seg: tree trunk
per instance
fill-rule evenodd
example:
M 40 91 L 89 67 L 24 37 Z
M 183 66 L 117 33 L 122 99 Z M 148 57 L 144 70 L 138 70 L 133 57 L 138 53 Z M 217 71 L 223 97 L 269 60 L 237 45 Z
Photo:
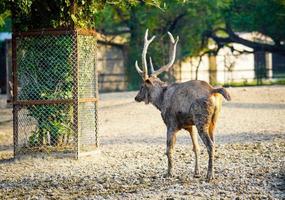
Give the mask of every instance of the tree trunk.
M 137 8 L 133 8 L 130 10 L 131 16 L 130 23 L 129 21 L 130 33 L 131 33 L 129 47 L 127 52 L 128 58 L 127 67 L 126 71 L 128 82 L 128 89 L 131 90 L 135 90 L 139 88 L 140 82 L 141 82 L 140 77 L 135 68 L 135 61 L 138 60 L 138 63 L 141 63 L 140 54 L 142 50 L 141 41 L 140 43 L 140 38 L 142 34 L 140 33 L 141 29 L 141 27 L 138 20 L 136 12 L 139 8 L 135 7 Z
M 210 84 L 216 84 L 217 82 L 217 69 L 216 56 L 212 54 L 209 54 L 209 80 Z

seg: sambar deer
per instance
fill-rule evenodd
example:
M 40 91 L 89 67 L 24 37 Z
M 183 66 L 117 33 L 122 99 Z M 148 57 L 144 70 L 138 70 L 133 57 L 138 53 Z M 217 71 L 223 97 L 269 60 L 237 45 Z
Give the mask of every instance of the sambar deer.
M 176 53 L 176 48 L 179 38 L 179 37 L 175 40 L 170 32 L 168 32 L 171 43 L 171 50 L 169 63 L 163 66 L 156 71 L 154 70 L 151 57 L 149 59 L 151 73 L 148 74 L 147 62 L 146 57 L 149 44 L 154 40 L 155 36 L 148 40 L 148 30 L 146 30 L 144 41 L 144 45 L 142 53 L 142 70 L 139 68 L 137 60 L 135 64 L 136 69 L 143 79 L 143 82 L 135 99 L 138 103 L 143 101 L 147 104 L 152 103 L 160 112 L 167 129 L 167 148 L 166 153 L 168 160 L 168 169 L 167 176 L 172 176 L 174 146 L 176 141 L 176 134 L 179 130 L 184 129 L 190 133 L 193 145 L 193 150 L 195 154 L 195 164 L 194 177 L 200 177 L 199 162 L 199 152 L 200 148 L 198 142 L 197 133 L 193 131 L 192 127 L 196 126 L 199 135 L 205 145 L 206 146 L 209 158 L 208 162 L 207 181 L 209 181 L 214 178 L 214 172 L 213 168 L 215 147 L 214 146 L 214 131 L 219 113 L 222 105 L 222 96 L 227 100 L 231 100 L 229 93 L 223 88 L 214 88 L 205 81 L 194 80 L 182 83 L 167 84 L 159 79 L 157 76 L 163 72 L 169 70 L 174 64 Z

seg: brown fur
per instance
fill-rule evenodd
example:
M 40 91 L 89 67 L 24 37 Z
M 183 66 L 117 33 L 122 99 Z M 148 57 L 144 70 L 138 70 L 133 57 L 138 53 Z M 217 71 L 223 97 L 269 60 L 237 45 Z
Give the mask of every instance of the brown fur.
M 160 80 L 159 78 L 152 76 L 144 81 L 139 92 L 135 98 L 135 100 L 139 102 L 144 101 L 146 104 L 151 103 L 161 111 L 161 115 L 167 127 L 167 152 L 166 152 L 168 159 L 168 176 L 172 175 L 173 159 L 173 151 L 176 139 L 176 134 L 179 130 L 184 129 L 188 131 L 191 137 L 193 144 L 193 150 L 195 154 L 195 177 L 200 177 L 199 163 L 198 165 L 200 147 L 199 146 L 196 132 L 193 132 L 192 126 L 196 126 L 199 135 L 207 149 L 209 156 L 207 179 L 209 181 L 214 178 L 213 164 L 214 160 L 214 131 L 219 113 L 222 105 L 222 95 L 225 99 L 230 100 L 230 94 L 223 88 L 215 88 L 203 81 L 190 81 L 178 84 L 176 83 L 168 85 Z

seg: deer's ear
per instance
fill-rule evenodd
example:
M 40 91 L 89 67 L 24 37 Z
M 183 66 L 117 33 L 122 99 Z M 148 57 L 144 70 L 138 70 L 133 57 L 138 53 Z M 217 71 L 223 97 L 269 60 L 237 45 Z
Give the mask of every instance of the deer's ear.
M 152 81 L 150 79 L 146 79 L 145 82 L 147 85 L 153 85 Z

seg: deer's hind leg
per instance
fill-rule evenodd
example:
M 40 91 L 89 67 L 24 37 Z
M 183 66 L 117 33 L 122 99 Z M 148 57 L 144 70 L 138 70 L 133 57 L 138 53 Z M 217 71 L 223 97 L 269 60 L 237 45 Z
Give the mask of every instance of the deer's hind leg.
M 214 165 L 214 156 L 215 148 L 214 143 L 210 135 L 209 130 L 210 125 L 212 120 L 215 108 L 215 107 L 212 101 L 209 101 L 209 99 L 199 99 L 201 100 L 197 102 L 195 109 L 194 120 L 195 125 L 196 125 L 198 132 L 199 135 L 205 145 L 206 146 L 209 158 L 208 163 L 207 181 L 209 181 L 214 178 L 214 169 L 213 171 Z
M 214 165 L 214 156 L 215 148 L 214 143 L 210 137 L 208 133 L 209 127 L 207 127 L 207 125 L 202 126 L 198 125 L 197 127 L 199 135 L 205 145 L 206 146 L 209 158 L 208 163 L 207 180 L 208 181 L 214 179 L 214 169 L 213 171 Z
M 193 145 L 193 149 L 195 156 L 195 163 L 194 176 L 195 178 L 199 178 L 200 176 L 199 161 L 200 147 L 198 141 L 197 132 L 194 132 L 193 130 L 193 126 L 188 126 L 190 127 L 185 128 L 189 133 L 191 137 Z

